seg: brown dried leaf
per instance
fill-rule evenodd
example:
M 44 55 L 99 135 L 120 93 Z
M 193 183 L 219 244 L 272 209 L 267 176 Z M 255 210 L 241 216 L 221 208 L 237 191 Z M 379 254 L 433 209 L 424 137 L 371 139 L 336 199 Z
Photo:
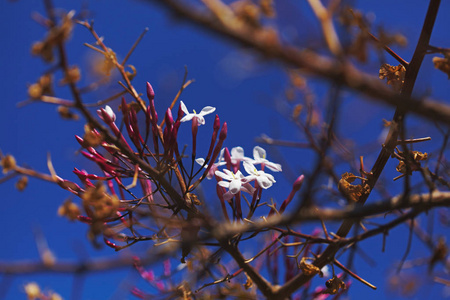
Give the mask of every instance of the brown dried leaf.
M 295 70 L 291 70 L 293 71 L 289 71 L 288 76 L 289 74 L 290 83 L 295 87 L 299 89 L 303 89 L 305 88 L 307 83 L 305 78 L 297 71 Z
M 379 78 L 382 79 L 387 79 L 387 84 L 392 86 L 393 88 L 396 92 L 400 92 L 401 89 L 403 84 L 406 70 L 404 66 L 401 63 L 397 66 L 392 66 L 388 64 L 384 64 L 380 67 L 379 74 Z
M 341 179 L 338 184 L 338 188 L 341 193 L 354 202 L 358 202 L 362 196 L 369 193 L 370 189 L 369 185 L 365 184 L 353 185 L 351 184 L 357 177 L 351 173 L 347 172 L 341 175 Z
M 28 177 L 26 176 L 21 176 L 19 180 L 16 182 L 15 187 L 20 191 L 22 191 L 27 187 L 28 183 Z
M 31 51 L 32 55 L 40 56 L 46 62 L 52 62 L 54 59 L 53 49 L 56 45 L 61 44 L 67 40 L 70 36 L 74 25 L 73 17 L 75 13 L 74 11 L 70 11 L 62 17 L 61 24 L 51 28 L 48 33 L 44 40 L 36 42 L 32 45 Z
M 91 213 L 91 217 L 101 220 L 111 216 L 116 212 L 119 207 L 120 202 L 116 195 L 111 195 L 106 192 L 106 188 L 103 183 L 99 180 L 94 187 L 88 187 L 81 197 L 83 200 L 83 205 L 86 211 Z
M 53 78 L 52 74 L 48 73 L 43 75 L 39 78 L 38 83 L 41 86 L 42 90 L 42 94 L 52 95 L 53 94 L 53 90 L 52 86 L 53 82 Z
M 235 16 L 248 25 L 254 28 L 261 28 L 260 17 L 261 19 L 261 8 L 256 5 L 250 1 L 246 0 L 239 0 L 232 3 L 231 7 L 235 14 Z
M 70 66 L 65 74 L 65 76 L 62 80 L 61 78 L 60 84 L 63 85 L 67 84 L 74 83 L 78 82 L 81 78 L 81 72 L 78 66 Z
M 433 57 L 433 61 L 432 59 L 435 68 L 447 74 L 448 75 L 448 79 L 450 79 L 450 54 L 444 54 L 446 55 L 442 58 L 443 57 Z
M 87 123 L 84 127 L 85 131 L 85 133 L 83 137 L 84 142 L 83 143 L 83 147 L 96 147 L 101 144 L 101 143 L 103 140 L 103 135 L 92 129 L 91 128 Z
M 117 60 L 115 52 L 112 49 L 108 48 L 109 49 L 105 52 L 102 51 L 103 55 L 104 56 L 94 56 L 91 63 L 91 70 L 95 75 L 110 77 L 111 73 L 115 67 L 115 64 Z
M 63 119 L 72 120 L 78 120 L 79 118 L 79 116 L 71 111 L 70 110 L 67 106 L 58 106 L 57 110 L 60 115 Z
M 247 279 L 243 286 L 245 286 L 243 287 L 247 290 L 249 289 L 253 286 L 253 282 L 250 277 L 249 277 L 247 273 L 245 273 Z
M 428 155 L 427 152 L 423 153 L 419 151 L 411 151 L 410 154 L 414 161 L 415 162 L 410 164 L 410 171 L 412 171 L 408 174 L 411 175 L 413 170 L 414 171 L 420 170 L 421 167 L 420 162 L 421 161 L 428 159 Z M 397 171 L 403 174 L 407 174 L 407 169 L 406 164 L 404 160 L 400 160 L 399 163 L 396 168 Z M 404 152 L 400 151 L 398 152 L 399 156 L 404 157 L 405 157 Z
M 266 17 L 271 18 L 275 17 L 276 16 L 276 12 L 275 12 L 273 0 L 260 0 L 259 3 L 261 11 Z
M 77 220 L 77 218 L 81 213 L 81 212 L 77 204 L 73 203 L 70 199 L 68 199 L 59 207 L 57 212 L 58 216 L 65 217 L 66 217 L 70 220 L 73 221 Z
M 294 108 L 292 113 L 292 117 L 295 119 L 297 119 L 300 115 L 303 109 L 303 105 L 299 104 L 297 104 Z
M 42 86 L 40 84 L 36 83 L 32 84 L 28 87 L 28 96 L 32 99 L 38 99 L 42 96 L 43 92 Z
M 199 200 L 197 195 L 192 193 L 186 193 L 185 198 L 186 200 L 189 204 L 192 203 L 196 205 L 201 205 L 201 201 Z
M 427 152 L 423 153 L 419 151 L 411 151 L 413 158 L 416 161 L 420 161 L 428 159 L 428 154 L 426 153 Z
M 326 285 L 327 289 L 323 292 L 329 294 L 334 295 L 341 289 L 346 289 L 346 285 L 345 284 L 341 279 L 336 276 L 335 276 L 327 281 L 326 280 Z
M 137 74 L 137 70 L 136 69 L 133 65 L 129 64 L 131 65 L 127 65 L 131 70 L 131 72 L 127 70 L 128 71 L 125 71 L 126 76 L 127 76 L 130 81 L 134 79 L 134 78 Z
M 16 162 L 15 158 L 11 155 L 8 154 L 1 159 L 0 164 L 2 166 L 4 175 L 10 171 L 14 170 L 16 166 Z
M 302 257 L 301 261 L 299 266 L 303 273 L 308 276 L 312 276 L 321 273 L 321 270 L 316 266 L 312 264 L 310 264 L 306 262 L 307 258 L 306 257 Z

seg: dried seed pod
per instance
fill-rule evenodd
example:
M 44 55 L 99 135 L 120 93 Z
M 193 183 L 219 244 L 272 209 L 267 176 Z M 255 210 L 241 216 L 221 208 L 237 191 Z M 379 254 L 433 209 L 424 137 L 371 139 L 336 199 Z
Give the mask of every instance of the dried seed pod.
M 350 184 L 356 179 L 360 177 L 351 174 L 353 173 L 345 172 L 347 173 L 342 174 L 338 186 L 339 191 L 344 195 L 350 200 L 354 202 L 358 202 L 362 196 L 369 193 L 370 192 L 370 188 L 368 184 L 364 184 L 354 185 Z

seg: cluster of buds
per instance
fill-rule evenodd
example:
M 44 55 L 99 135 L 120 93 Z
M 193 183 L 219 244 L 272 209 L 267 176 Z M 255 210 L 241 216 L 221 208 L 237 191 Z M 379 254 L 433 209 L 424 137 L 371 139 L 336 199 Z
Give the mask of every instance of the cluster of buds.
M 50 29 L 47 36 L 41 41 L 35 42 L 32 47 L 31 52 L 34 56 L 39 56 L 46 62 L 52 62 L 54 59 L 54 49 L 57 45 L 62 43 L 68 39 L 71 35 L 74 23 L 74 19 L 75 11 L 70 11 L 62 17 L 62 20 L 60 24 L 55 24 L 50 20 L 46 20 L 45 25 L 49 25 Z
M 35 282 L 31 282 L 24 285 L 24 290 L 27 296 L 27 299 L 32 300 L 62 300 L 63 298 L 58 294 L 54 292 L 50 291 L 42 291 L 38 284 Z
M 158 215 L 164 215 L 165 211 L 177 211 L 197 205 L 199 201 L 191 201 L 196 197 L 193 192 L 202 180 L 207 177 L 208 171 L 201 169 L 194 174 L 193 169 L 186 169 L 183 163 L 183 153 L 180 153 L 178 142 L 178 131 L 182 123 L 192 121 L 192 163 L 196 156 L 198 127 L 205 124 L 205 116 L 214 112 L 216 108 L 207 106 L 198 113 L 190 113 L 185 105 L 181 100 L 176 118 L 173 117 L 171 106 L 166 110 L 163 121 L 159 124 L 157 111 L 155 105 L 155 94 L 151 85 L 147 82 L 147 94 L 150 104 L 143 109 L 139 106 L 127 103 L 123 98 L 120 108 L 122 115 L 121 122 L 110 106 L 97 110 L 98 116 L 106 126 L 86 124 L 84 137 L 76 136 L 77 140 L 83 149 L 79 152 L 98 166 L 103 171 L 101 175 L 91 174 L 84 170 L 75 169 L 74 172 L 85 186 L 69 189 L 82 199 L 82 206 L 86 216 L 79 215 L 77 219 L 91 225 L 89 236 L 94 240 L 101 233 L 107 245 L 118 250 L 122 249 L 110 239 L 128 242 L 135 242 L 134 238 L 140 229 L 148 228 L 149 224 L 143 225 L 144 209 Z M 211 140 L 205 163 L 218 158 L 227 135 L 227 123 L 221 124 L 217 114 L 213 124 Z M 60 208 L 60 214 L 74 220 L 74 213 L 81 211 L 70 201 L 70 207 L 66 204 Z M 139 124 L 139 112 L 143 112 L 145 124 Z M 137 192 L 134 187 L 139 184 L 142 192 Z M 129 237 L 123 232 L 127 229 L 132 233 Z M 129 185 L 125 184 L 129 180 L 133 180 Z M 253 176 L 261 176 L 258 172 Z M 180 199 L 185 202 L 180 204 Z

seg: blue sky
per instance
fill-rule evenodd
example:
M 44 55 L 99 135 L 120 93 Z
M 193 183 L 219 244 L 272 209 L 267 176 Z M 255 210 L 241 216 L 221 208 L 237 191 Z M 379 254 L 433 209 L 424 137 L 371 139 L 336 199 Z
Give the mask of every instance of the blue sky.
M 189 71 L 188 78 L 195 78 L 195 83 L 188 87 L 182 97 L 188 108 L 198 110 L 207 105 L 215 106 L 221 119 L 228 122 L 227 147 L 242 146 L 249 156 L 255 144 L 254 138 L 264 133 L 284 139 L 300 141 L 302 137 L 301 131 L 292 127 L 283 114 L 288 110 L 283 95 L 288 80 L 283 67 L 272 62 L 263 62 L 249 50 L 242 49 L 184 22 L 177 20 L 159 7 L 140 1 L 97 0 L 87 2 L 98 33 L 105 37 L 105 43 L 122 58 L 145 27 L 150 29 L 128 62 L 137 67 L 137 75 L 133 82 L 139 91 L 145 93 L 145 81 L 151 82 L 156 92 L 156 103 L 161 115 L 176 93 L 182 81 L 185 65 Z M 47 173 L 46 158 L 50 152 L 57 173 L 62 177 L 76 181 L 72 168 L 90 168 L 89 163 L 81 156 L 75 154 L 79 147 L 73 135 L 83 133 L 83 122 L 64 121 L 58 116 L 55 106 L 35 103 L 19 108 L 16 103 L 27 99 L 27 84 L 33 83 L 47 67 L 37 58 L 31 58 L 30 45 L 44 36 L 44 29 L 31 20 L 32 11 L 44 12 L 41 0 L 0 1 L 1 46 L 0 51 L 0 69 L 3 73 L 1 84 L 3 106 L 0 112 L 0 150 L 13 154 L 19 163 Z M 3 241 L 0 251 L 0 261 L 39 259 L 32 228 L 39 228 L 58 259 L 84 259 L 120 255 L 108 249 L 96 250 L 86 240 L 86 227 L 79 223 L 72 223 L 55 215 L 57 207 L 69 196 L 67 192 L 46 182 L 33 180 L 22 194 L 15 190 L 12 182 L 0 186 L 3 215 L 1 221 Z M 411 57 L 427 7 L 427 1 L 354 1 L 355 6 L 369 13 L 375 26 L 404 33 L 409 40 L 408 47 L 395 50 L 408 61 Z M 376 293 L 359 283 L 354 283 L 351 291 L 352 299 L 369 299 L 396 298 L 385 293 L 385 281 L 389 266 L 394 261 L 401 259 L 406 245 L 407 233 L 402 225 L 389 234 L 386 254 L 381 252 L 381 236 L 362 243 L 362 247 L 378 264 L 371 267 L 358 256 L 355 263 L 361 276 L 381 288 Z M 382 118 L 390 119 L 394 109 L 349 96 L 346 91 L 344 109 L 354 110 L 338 128 L 365 145 L 382 131 Z M 305 4 L 294 5 L 290 1 L 280 6 L 279 14 L 285 16 L 278 24 L 282 32 L 298 32 L 295 43 L 320 43 L 320 29 Z M 129 269 L 101 274 L 86 275 L 82 287 L 82 299 L 132 298 L 125 292 L 118 292 L 117 286 L 131 273 Z M 21 287 L 27 282 L 36 281 L 44 288 L 51 289 L 70 299 L 74 276 L 45 274 L 15 277 L 1 280 L 11 280 L 5 299 L 26 299 Z M 438 99 L 448 99 L 450 88 L 445 75 L 433 69 L 431 57 L 427 57 L 418 78 L 417 95 L 431 95 Z M 84 42 L 92 43 L 93 39 L 85 28 L 77 26 L 68 46 L 68 59 L 83 66 L 87 65 L 92 51 L 83 46 Z M 432 38 L 432 45 L 450 47 L 448 32 L 450 21 L 444 13 L 450 11 L 450 2 L 443 1 Z M 300 149 L 281 149 L 287 163 L 296 177 L 309 168 L 312 156 Z M 325 102 L 329 85 L 314 78 L 310 83 L 318 96 L 318 105 Z M 442 287 L 425 284 L 418 299 L 442 298 Z M 288 191 L 293 179 L 277 174 L 277 190 Z M 55 7 L 80 11 L 80 3 L 73 1 L 55 1 Z M 411 125 L 422 135 L 436 134 L 412 117 Z M 424 257 L 430 253 L 415 240 L 411 256 Z M 380 62 L 374 55 L 364 69 L 377 75 Z M 375 160 L 378 147 L 366 151 L 368 167 Z M 86 98 L 93 102 L 103 98 L 106 93 L 98 92 Z M 424 145 L 424 151 L 433 151 L 441 138 L 436 136 L 436 144 Z M 281 203 L 283 197 L 275 190 L 267 193 Z M 71 96 L 63 89 L 59 89 L 59 97 Z M 111 106 L 117 109 L 119 102 L 113 102 Z M 395 64 L 394 60 L 386 56 L 388 62 Z M 89 77 L 83 76 L 83 81 L 88 83 Z M 203 133 L 208 141 L 208 133 Z

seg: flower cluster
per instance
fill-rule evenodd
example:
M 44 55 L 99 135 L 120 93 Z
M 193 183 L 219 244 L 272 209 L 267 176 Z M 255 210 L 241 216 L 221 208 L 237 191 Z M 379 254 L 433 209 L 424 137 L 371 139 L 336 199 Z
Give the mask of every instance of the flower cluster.
M 235 147 L 231 149 L 231 154 L 227 147 L 222 149 L 217 162 L 207 166 L 205 159 L 201 158 L 196 159 L 196 162 L 204 167 L 208 170 L 208 178 L 211 179 L 214 175 L 218 182 L 217 194 L 222 201 L 226 201 L 230 203 L 233 198 L 235 198 L 233 209 L 237 214 L 238 218 L 242 216 L 242 210 L 240 203 L 241 192 L 246 192 L 253 197 L 252 205 L 261 195 L 262 189 L 268 189 L 276 182 L 274 176 L 264 171 L 265 168 L 275 172 L 279 172 L 283 170 L 280 164 L 273 163 L 266 159 L 266 151 L 257 145 L 253 150 L 253 158 L 245 157 L 243 147 Z M 244 176 L 241 171 L 241 162 L 244 169 L 248 175 Z M 226 167 L 221 172 L 218 168 L 224 166 Z M 260 171 L 254 166 L 261 165 Z M 250 184 L 254 181 L 254 185 Z
M 119 251 L 120 247 L 110 240 L 124 241 L 129 245 L 136 235 L 144 235 L 139 231 L 144 231 L 150 226 L 158 226 L 150 217 L 144 226 L 142 217 L 149 208 L 154 215 L 164 215 L 168 210 L 175 211 L 185 210 L 191 213 L 196 211 L 195 205 L 200 204 L 196 200 L 195 189 L 206 176 L 208 171 L 193 172 L 198 127 L 206 123 L 205 116 L 214 112 L 215 108 L 208 105 L 199 112 L 190 113 L 184 103 L 180 101 L 177 114 L 172 115 L 172 107 L 167 108 L 162 122 L 158 122 L 158 115 L 155 105 L 155 94 L 151 85 L 147 82 L 147 94 L 149 105 L 133 103 L 127 103 L 123 98 L 120 108 L 122 116 L 118 116 L 109 105 L 96 111 L 102 123 L 90 123 L 85 126 L 85 133 L 83 137 L 75 136 L 83 149 L 81 154 L 98 165 L 102 174 L 90 174 L 84 170 L 75 169 L 74 172 L 82 182 L 82 187 L 70 182 L 62 186 L 82 198 L 83 216 L 75 203 L 67 203 L 59 210 L 61 215 L 84 222 L 90 225 L 89 235 L 93 240 L 102 233 L 105 243 Z M 227 133 L 227 123 L 221 124 L 217 114 L 213 122 L 211 140 L 206 161 L 215 161 L 218 157 Z M 190 169 L 183 162 L 183 151 L 180 151 L 178 143 L 178 132 L 181 124 L 192 120 L 192 165 Z M 145 118 L 145 124 L 139 124 L 139 120 Z M 133 181 L 127 185 L 126 181 Z M 134 189 L 137 185 L 141 189 Z M 127 228 L 131 234 L 127 235 Z

